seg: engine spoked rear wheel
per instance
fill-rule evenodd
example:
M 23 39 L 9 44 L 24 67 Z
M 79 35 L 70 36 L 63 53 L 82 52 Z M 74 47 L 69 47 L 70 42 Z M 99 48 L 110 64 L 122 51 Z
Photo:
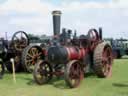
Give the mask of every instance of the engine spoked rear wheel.
M 112 74 L 112 67 L 113 59 L 112 50 L 110 45 L 104 42 L 104 43 L 99 44 L 95 50 L 94 55 L 94 70 L 98 77 L 110 77 Z
M 34 80 L 35 78 L 36 83 L 40 85 L 48 83 L 52 78 L 52 71 L 53 73 L 51 65 L 47 62 L 42 60 L 41 60 L 39 61 L 38 62 L 35 66 L 33 74 Z
M 102 60 L 102 70 L 104 74 L 104 76 L 108 76 L 110 71 L 111 71 L 111 67 L 112 63 L 111 60 L 112 56 L 111 49 L 110 47 L 105 47 L 103 51 L 103 53 L 102 57 L 103 55 Z
M 74 60 L 70 61 L 67 65 L 66 63 L 65 71 L 65 73 L 64 77 L 65 75 L 65 80 L 68 85 L 70 86 L 68 87 L 74 88 L 80 85 L 80 83 L 82 80 L 84 76 L 84 74 L 83 70 L 81 66 L 81 63 L 80 62 L 76 60 Z
M 33 45 L 31 45 L 27 47 L 23 50 L 22 59 L 22 64 L 24 65 L 24 69 L 28 72 L 33 72 L 35 64 L 37 63 L 37 61 L 44 58 L 44 55 L 41 48 L 39 46 Z

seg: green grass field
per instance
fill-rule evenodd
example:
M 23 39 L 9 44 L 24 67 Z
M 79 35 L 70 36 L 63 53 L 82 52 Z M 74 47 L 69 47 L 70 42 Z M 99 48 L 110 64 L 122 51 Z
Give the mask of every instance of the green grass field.
M 98 77 L 94 75 L 90 75 L 86 76 L 79 87 L 74 89 L 70 89 L 65 83 L 64 79 L 55 78 L 48 84 L 40 86 L 36 84 L 33 82 L 33 78 L 31 74 L 22 73 L 16 74 L 16 80 L 17 80 L 16 84 L 13 82 L 12 75 L 8 73 L 5 73 L 4 79 L 0 80 L 0 96 L 128 96 L 128 59 L 118 59 L 120 60 L 115 60 L 113 66 L 113 76 L 110 78 L 104 79 L 100 78 L 96 78 Z

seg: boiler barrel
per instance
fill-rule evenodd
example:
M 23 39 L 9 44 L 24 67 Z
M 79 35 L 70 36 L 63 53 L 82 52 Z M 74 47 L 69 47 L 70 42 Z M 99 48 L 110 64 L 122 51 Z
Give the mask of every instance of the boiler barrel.
M 67 47 L 59 46 L 55 46 L 50 48 L 49 47 L 48 54 L 48 60 L 53 64 L 65 64 L 68 62 L 66 61 L 73 60 L 77 60 L 82 59 L 85 55 L 85 49 L 83 49 L 72 47 Z
M 53 46 L 55 47 L 50 47 L 48 50 L 48 60 L 53 64 L 60 64 L 64 63 L 68 61 L 68 53 L 66 49 L 64 48 L 66 47 L 58 46 Z

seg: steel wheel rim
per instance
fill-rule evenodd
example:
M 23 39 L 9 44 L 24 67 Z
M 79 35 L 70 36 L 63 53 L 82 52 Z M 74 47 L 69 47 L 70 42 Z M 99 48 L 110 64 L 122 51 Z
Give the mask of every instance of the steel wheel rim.
M 27 67 L 27 68 L 29 71 L 33 71 L 35 63 L 40 59 L 41 59 L 41 56 L 42 52 L 39 52 L 41 51 L 36 48 L 32 47 L 28 52 L 26 56 L 26 60 L 25 63 Z
M 111 48 L 109 47 L 105 47 L 103 51 L 102 58 L 103 56 L 102 61 L 102 70 L 104 75 L 107 76 L 108 76 L 111 71 L 112 65 L 112 55 Z
M 28 37 L 26 33 L 22 31 L 18 31 L 20 32 L 15 33 L 13 37 L 12 41 L 14 45 L 14 48 L 18 51 L 22 51 L 23 49 L 24 48 L 29 44 Z
M 49 81 L 51 77 L 52 73 L 49 65 L 47 62 L 41 62 L 36 71 L 36 78 L 38 81 L 39 82 L 44 84 L 45 83 Z
M 70 81 L 74 87 L 77 87 L 80 83 L 80 82 L 83 78 L 80 64 L 79 62 L 74 62 L 76 63 L 73 63 L 70 69 L 70 71 L 69 75 Z

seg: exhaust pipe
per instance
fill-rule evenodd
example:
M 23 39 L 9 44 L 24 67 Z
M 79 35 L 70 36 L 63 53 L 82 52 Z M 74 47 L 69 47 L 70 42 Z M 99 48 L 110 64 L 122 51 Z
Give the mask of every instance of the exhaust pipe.
M 53 35 L 58 37 L 60 35 L 60 31 L 61 21 L 61 11 L 57 10 L 52 12 L 53 18 Z
M 102 41 L 103 36 L 102 35 L 102 28 L 100 26 L 99 31 L 99 37 Z

